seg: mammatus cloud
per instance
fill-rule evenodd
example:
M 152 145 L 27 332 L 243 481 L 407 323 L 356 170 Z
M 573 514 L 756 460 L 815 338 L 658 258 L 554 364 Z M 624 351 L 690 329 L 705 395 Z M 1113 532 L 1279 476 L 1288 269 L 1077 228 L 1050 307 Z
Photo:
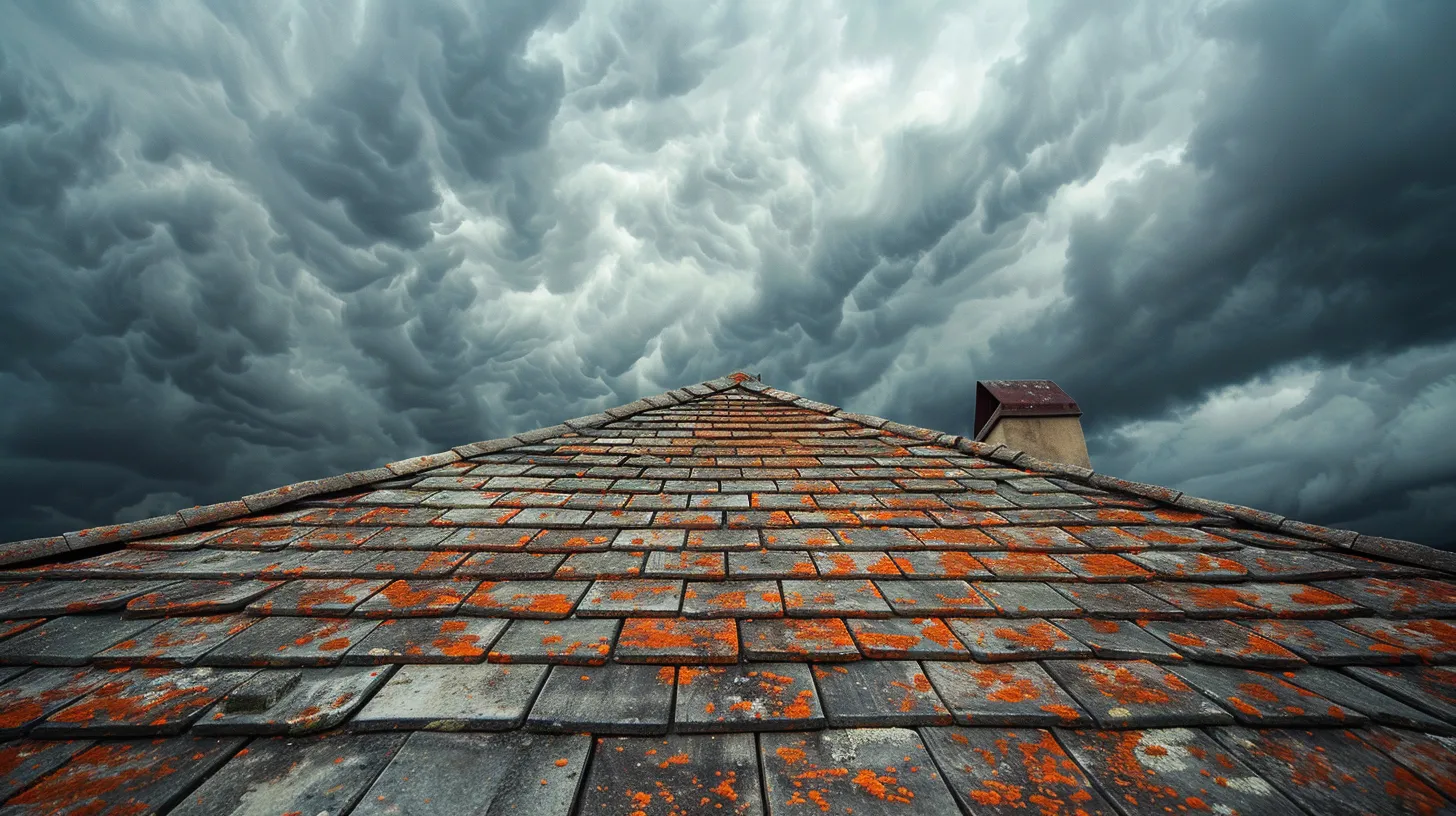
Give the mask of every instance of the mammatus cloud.
M 1456 290 L 1448 262 L 1456 245 L 1456 80 L 1442 66 L 1456 11 L 1449 3 L 1306 2 L 920 3 L 465 3 L 198 4 L 161 13 L 130 5 L 14 3 L 0 18 L 0 488 L 0 539 L 19 538 L 143 516 L 542 425 L 741 367 L 806 395 L 951 431 L 968 432 L 975 379 L 1052 377 L 1081 401 L 1098 469 L 1312 520 L 1435 543 L 1451 543 L 1456 461 L 1441 429 L 1456 426 Z

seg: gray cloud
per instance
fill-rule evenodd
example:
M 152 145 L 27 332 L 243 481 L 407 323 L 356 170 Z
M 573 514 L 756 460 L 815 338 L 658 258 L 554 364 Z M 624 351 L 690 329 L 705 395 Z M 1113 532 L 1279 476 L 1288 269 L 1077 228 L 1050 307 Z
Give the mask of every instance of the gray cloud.
M 1081 401 L 1100 468 L 1320 521 L 1440 543 L 1450 540 L 1456 456 L 1434 456 L 1455 418 L 1456 302 L 1449 266 L 1456 223 L 1456 83 L 1443 68 L 1449 3 L 1069 2 L 965 9 L 961 3 L 440 3 L 196 5 L 159 14 L 106 5 L 17 3 L 0 15 L 0 451 L 0 539 L 18 538 L 142 516 L 537 426 L 741 367 L 830 402 L 965 433 L 977 377 L 1054 377 Z

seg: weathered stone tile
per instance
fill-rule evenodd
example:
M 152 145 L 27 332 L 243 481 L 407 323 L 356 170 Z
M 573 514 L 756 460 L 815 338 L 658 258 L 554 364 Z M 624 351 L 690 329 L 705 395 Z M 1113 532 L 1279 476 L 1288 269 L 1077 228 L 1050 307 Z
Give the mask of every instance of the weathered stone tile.
M 876 580 L 876 584 L 896 615 L 909 616 L 953 615 L 963 617 L 995 614 L 993 607 L 964 581 L 950 581 L 928 580 L 917 581 L 899 580 Z
M 843 619 L 836 618 L 812 619 L 744 620 L 741 625 L 744 652 L 746 659 L 754 661 L 795 660 L 831 661 L 858 660 L 861 655 Z
M 340 618 L 265 617 L 201 657 L 203 665 L 250 667 L 275 666 L 336 666 L 348 650 L 378 625 L 378 621 Z
M 1456 625 L 1443 620 L 1390 620 L 1362 618 L 1342 621 L 1343 626 L 1354 633 L 1379 641 L 1370 651 L 1385 654 L 1388 662 L 1419 662 L 1431 664 L 1449 664 L 1456 661 Z
M 0 594 L 0 618 L 28 618 L 90 613 L 120 609 L 132 598 L 164 589 L 169 582 L 161 581 L 143 581 L 88 579 L 84 580 L 48 580 L 5 586 Z
M 641 551 L 613 551 L 607 552 L 575 553 L 567 557 L 554 575 L 556 580 L 618 578 L 628 578 L 640 575 L 645 559 L 645 553 Z
M 1361 712 L 1373 721 L 1398 727 L 1445 734 L 1456 734 L 1456 723 L 1450 724 L 1399 701 L 1348 675 L 1333 669 L 1306 668 L 1296 672 L 1287 672 L 1284 676 L 1292 682 L 1348 708 Z
M 293 547 L 309 550 L 345 550 L 358 548 L 365 545 L 369 540 L 382 532 L 385 528 L 371 527 L 339 526 L 318 528 L 313 529 L 302 537 L 290 543 Z
M 1181 619 L 1186 615 L 1183 611 L 1142 590 L 1138 586 L 1127 584 L 1102 584 L 1060 583 L 1051 585 L 1055 590 L 1083 609 L 1088 617 L 1103 619 L 1124 620 L 1172 620 Z
M 450 529 L 415 527 L 393 527 L 384 529 L 359 545 L 359 549 L 372 550 L 425 550 L 448 549 L 440 545 L 456 532 Z
M 1087 715 L 1073 698 L 1063 691 L 1046 671 L 1034 662 L 1011 663 L 995 666 L 964 662 L 927 662 L 922 663 L 927 676 L 958 724 L 980 726 L 1031 726 L 1074 725 L 1088 722 Z
M 534 538 L 543 532 L 538 529 L 504 528 L 486 528 L 466 528 L 455 530 L 436 546 L 441 550 L 458 551 L 518 552 L 527 548 Z
M 389 676 L 390 668 L 345 667 L 332 669 L 264 669 L 234 688 L 192 725 L 192 733 L 202 735 L 297 735 L 326 730 L 344 722 Z
M 1230 621 L 1185 621 L 1149 621 L 1142 624 L 1146 630 L 1190 658 L 1203 662 L 1245 667 L 1298 668 L 1305 665 L 1305 661 L 1280 645 Z
M 1358 679 L 1378 690 L 1449 722 L 1456 722 L 1456 670 L 1440 667 L 1401 667 L 1397 668 L 1349 667 L 1344 670 Z
M 927 546 L 911 530 L 898 527 L 863 527 L 854 529 L 839 528 L 832 531 L 841 549 L 849 551 L 869 551 L 873 552 L 919 550 Z
M 1456 799 L 1456 742 L 1448 737 L 1440 737 L 1382 728 L 1376 728 L 1362 731 L 1360 735 L 1364 741 L 1378 748 L 1400 764 L 1416 772 L 1424 782 L 1440 791 L 1449 799 Z
M 1016 527 L 988 527 L 985 532 L 1004 545 L 1006 549 L 1048 552 L 1072 552 L 1085 551 L 1089 548 L 1085 544 L 1061 528 L 1049 526 L 1040 526 Z
M 1242 624 L 1261 636 L 1281 645 L 1307 661 L 1319 665 L 1380 665 L 1406 661 L 1402 658 L 1415 659 L 1401 648 L 1377 641 L 1348 627 L 1353 621 L 1344 621 L 1344 625 L 1322 620 L 1254 620 Z
M 883 551 L 861 551 L 847 552 L 818 551 L 810 553 L 821 575 L 826 578 L 854 578 L 899 577 L 900 571 L 887 553 Z
M 973 583 L 973 587 L 990 601 L 999 615 L 1015 618 L 1042 617 L 1073 617 L 1083 615 L 1083 610 L 1046 583 L 1032 582 L 998 582 L 978 581 Z
M 967 552 L 941 551 L 904 552 L 894 553 L 891 558 L 907 579 L 929 580 L 969 578 L 988 578 L 992 575 L 977 559 Z
M 561 506 L 570 509 L 578 509 L 596 511 L 613 511 L 625 508 L 630 497 L 625 492 L 629 489 L 622 484 L 629 480 L 619 480 L 612 485 L 613 489 L 624 492 L 606 494 L 582 493 L 568 494 L 568 498 Z M 593 519 L 588 523 L 596 523 Z
M 952 721 L 951 714 L 937 695 L 917 662 L 906 660 L 866 660 L 813 666 L 813 673 L 830 727 L 949 725 Z
M 729 575 L 735 578 L 814 578 L 818 573 L 808 551 L 757 551 L 755 552 L 728 552 Z
M 699 816 L 705 814 L 732 814 L 736 816 L 762 816 L 763 810 L 755 739 L 751 734 L 697 735 L 673 735 L 661 738 L 613 737 L 598 739 L 588 778 L 582 791 L 581 815 L 639 813 L 645 816 Z
M 174 667 L 191 665 L 216 646 L 252 625 L 254 619 L 239 615 L 205 616 L 169 618 L 160 622 L 138 635 L 121 641 L 113 646 L 98 653 L 92 659 L 95 664 L 106 666 Z
M 738 637 L 735 621 L 722 619 L 696 620 L 681 618 L 653 618 L 633 617 L 624 620 L 615 651 L 615 659 L 621 662 L 663 664 L 686 663 L 734 663 L 738 657 Z
M 243 527 L 234 529 L 222 535 L 209 539 L 204 546 L 212 549 L 262 551 L 282 549 L 310 532 L 310 527 Z M 309 520 L 306 515 L 302 520 Z
M 757 530 L 731 529 L 717 529 L 687 530 L 685 546 L 690 550 L 722 550 L 727 551 L 757 549 L 761 546 Z
M 37 738 L 54 738 L 92 736 L 117 737 L 174 735 L 180 733 L 207 708 L 224 694 L 250 676 L 252 671 L 221 671 L 209 668 L 187 669 L 141 669 L 112 674 L 105 683 L 50 716 L 30 731 Z
M 460 604 L 459 614 L 499 617 L 558 619 L 567 617 L 589 587 L 588 582 L 566 581 L 485 581 Z
M 527 511 L 516 508 L 461 508 L 442 511 L 438 508 L 409 508 L 413 510 L 427 511 L 438 515 L 424 523 L 442 527 L 471 526 L 499 526 L 509 524 L 527 527 L 547 527 L 545 520 L 551 518 L 552 510 L 531 510 Z M 555 511 L 579 514 L 582 521 L 588 516 L 588 511 Z M 404 522 L 391 517 L 388 523 L 400 525 Z
M 34 578 L 61 579 L 116 579 L 125 580 L 146 577 L 152 568 L 166 564 L 171 560 L 166 553 L 127 548 L 113 552 L 108 552 L 73 561 L 43 564 L 36 566 L 16 569 L 7 574 L 6 580 L 26 580 Z
M 213 614 L 236 611 L 282 584 L 274 581 L 225 580 L 221 581 L 177 581 L 169 583 L 155 591 L 136 596 L 126 603 L 124 615 L 131 618 L 158 617 L 180 615 Z
M 970 652 L 955 636 L 945 622 L 938 618 L 911 618 L 897 617 L 884 619 L 853 619 L 846 622 L 864 656 L 877 659 L 895 659 L 964 660 L 970 658 Z
M 502 665 L 487 663 L 474 665 L 429 666 L 411 665 L 401 667 L 385 685 L 351 721 L 357 730 L 508 730 L 522 725 L 549 668 L 542 665 Z
M 673 617 L 677 615 L 681 602 L 684 584 L 681 580 L 628 579 L 624 580 L 599 580 L 593 583 L 576 607 L 576 615 L 583 617 L 624 617 L 629 615 L 642 616 Z
M 1057 742 L 1050 731 L 1039 729 L 946 728 L 923 728 L 918 731 L 966 813 L 1022 813 L 1035 808 L 1047 816 L 1113 816 L 1117 813 Z
M 519 731 L 505 734 L 449 734 L 414 732 L 350 814 L 354 816 L 397 816 L 401 814 L 540 814 L 544 816 L 568 816 L 586 766 L 591 740 L 588 736 L 543 735 Z
M 1312 813 L 1327 814 L 1383 813 L 1430 813 L 1449 812 L 1449 805 L 1440 794 L 1349 730 L 1249 729 L 1243 727 L 1213 730 L 1214 737 L 1227 749 L 1254 768 L 1266 781 Z
M 976 660 L 986 663 L 1053 658 L 1090 657 L 1092 653 L 1089 648 L 1045 619 L 1036 618 L 1019 620 L 947 618 L 946 623 L 955 634 L 969 649 Z
M 601 665 L 605 663 L 616 639 L 620 621 L 613 619 L 587 619 L 570 618 L 563 620 L 514 620 L 491 648 L 487 658 L 493 663 L 555 663 L 571 665 Z
M 343 662 L 350 665 L 373 665 L 397 663 L 475 663 L 484 660 L 490 646 L 506 627 L 506 620 L 478 618 L 406 618 L 385 620 L 344 655 Z
M 457 577 L 467 577 L 486 578 L 495 580 L 549 578 L 567 557 L 560 554 L 514 552 L 490 553 L 483 552 L 472 555 L 457 568 L 453 574 Z
M 1001 524 L 1005 522 L 991 514 L 984 514 L 991 518 L 960 519 L 961 523 L 940 528 L 912 530 L 912 533 L 927 550 L 972 551 L 994 551 L 1003 549 L 1004 545 L 977 529 L 964 529 L 970 526 L 984 524 Z M 896 553 L 897 562 L 900 555 L 910 557 L 915 553 Z M 936 514 L 938 521 L 945 514 Z M 962 513 L 963 516 L 973 515 Z
M 835 549 L 840 546 L 838 540 L 831 531 L 825 528 L 803 528 L 765 530 L 761 537 L 765 548 L 772 550 L 814 550 Z
M 801 580 L 783 580 L 781 584 L 786 614 L 792 617 L 888 617 L 893 613 L 872 581 L 838 580 L 805 581 Z
M 202 546 L 206 541 L 229 532 L 231 528 L 220 528 L 212 530 L 201 530 L 179 533 L 174 535 L 143 539 L 128 543 L 128 548 L 145 550 L 166 551 L 179 551 L 194 550 Z
M 1206 582 L 1239 581 L 1248 575 L 1248 570 L 1237 561 L 1203 552 L 1186 552 L 1163 550 L 1147 550 L 1129 553 L 1125 557 L 1162 578 L 1182 580 L 1186 579 Z
M 1189 812 L 1208 812 L 1246 816 L 1286 816 L 1300 811 L 1254 771 L 1204 733 L 1187 727 L 1146 730 L 1089 731 L 1065 732 L 1059 735 L 1065 747 L 1102 789 L 1111 792 L 1118 806 L 1129 816 L 1149 816 Z
M 787 730 L 822 727 L 825 720 L 809 669 L 804 664 L 771 663 L 746 665 L 679 667 L 677 682 L 677 698 L 674 713 L 674 729 L 681 733 L 717 732 L 747 730 Z
M 767 542 L 776 528 L 791 528 L 796 524 L 787 511 L 727 511 L 725 519 L 727 529 L 749 529 L 758 530 L 764 527 L 762 539 Z
M 8 800 L 12 796 L 68 762 L 75 755 L 91 747 L 95 743 L 88 740 L 76 740 L 58 741 L 19 740 L 0 745 L 0 801 Z
M 995 552 L 979 553 L 976 558 L 999 580 L 1040 580 L 1044 579 L 1061 580 L 1075 578 L 1072 572 L 1050 556 L 1043 553 L 1019 552 Z
M 717 582 L 689 582 L 683 595 L 682 614 L 689 618 L 774 618 L 783 616 L 782 598 L 777 581 L 735 581 Z
M 598 667 L 554 666 L 527 718 L 526 726 L 534 730 L 561 733 L 590 732 L 594 734 L 665 734 L 671 719 L 676 671 L 673 667 L 611 663 Z
M 1098 725 L 1107 728 L 1140 728 L 1226 724 L 1234 721 L 1230 715 L 1167 669 L 1147 661 L 1065 661 L 1047 662 L 1046 669 L 1091 715 Z
M 50 668 L 34 669 L 0 686 L 0 738 L 12 738 L 23 733 L 36 723 L 107 681 L 112 675 L 89 668 Z
M 363 526 L 395 526 L 420 527 L 441 521 L 442 511 L 438 508 L 404 507 L 379 507 L 348 523 Z M 477 511 L 463 510 L 450 512 L 468 513 Z M 452 522 L 442 522 L 448 524 Z
M 225 814 L 240 816 L 265 810 L 269 812 L 307 814 L 348 812 L 363 796 L 365 791 L 406 740 L 403 735 L 339 735 L 300 739 L 282 737 L 257 740 L 188 795 L 173 813 L 183 816 L 211 816 Z
M 688 495 L 684 494 L 652 493 L 639 493 L 630 498 L 626 506 L 631 509 L 645 511 L 658 510 L 685 509 L 687 505 Z
M 1295 584 L 1249 583 L 1233 585 L 1216 585 L 1185 582 L 1158 582 L 1144 585 L 1146 590 L 1183 610 L 1189 617 L 1218 619 L 1276 617 L 1293 619 L 1349 616 L 1361 613 L 1362 608 L 1340 596 L 1313 585 Z
M 766 795 L 771 813 L 803 811 L 817 813 L 822 809 L 871 816 L 888 813 L 927 814 L 957 813 L 957 805 L 916 733 L 907 729 L 872 729 L 832 730 L 812 733 L 766 734 L 760 737 L 760 755 L 764 771 Z
M 247 607 L 250 614 L 264 616 L 270 615 L 340 617 L 350 614 L 362 603 L 388 584 L 389 580 L 381 579 L 342 578 L 338 579 L 297 579 L 286 582 L 278 589 Z
M 243 743 L 242 739 L 177 738 L 171 739 L 116 741 L 100 743 L 78 754 L 66 765 L 5 802 L 5 816 L 53 816 L 57 814 L 134 814 L 164 812 L 180 801 L 195 785 L 236 753 Z
M 1241 723 L 1262 727 L 1305 726 L 1354 726 L 1366 722 L 1364 715 L 1269 673 L 1237 668 L 1184 664 L 1172 669 L 1186 681 L 1220 703 Z
M 1441 618 L 1456 617 L 1456 583 L 1424 578 L 1383 578 L 1365 577 L 1317 583 L 1317 587 L 1350 599 L 1361 606 L 1376 612 L 1383 618 Z
M 571 553 L 604 551 L 611 547 L 613 537 L 617 535 L 617 530 L 602 528 L 588 528 L 590 529 L 545 530 L 535 534 L 526 547 L 527 551 L 535 553 Z
M 1050 556 L 1082 581 L 1096 583 L 1118 583 L 1130 580 L 1141 580 L 1153 577 L 1152 572 L 1115 553 L 1080 553 L 1076 554 L 1055 554 Z
M 724 578 L 726 574 L 726 560 L 723 552 L 680 551 L 674 552 L 654 551 L 649 553 L 643 575 L 651 577 L 707 578 Z
M 1150 660 L 1156 662 L 1181 662 L 1183 658 L 1181 654 L 1131 621 L 1096 619 L 1062 619 L 1057 622 L 1057 627 L 1088 646 L 1096 658 L 1107 660 Z
M 1219 553 L 1222 558 L 1234 561 L 1245 567 L 1252 578 L 1282 581 L 1309 581 L 1337 579 L 1356 575 L 1360 572 L 1349 564 L 1327 558 L 1312 552 L 1284 549 L 1272 550 L 1255 547 L 1245 547 L 1240 549 Z
M 150 620 L 129 620 L 108 616 L 68 616 L 51 619 L 40 625 L 0 642 L 0 664 L 56 666 L 77 666 L 86 664 L 95 654 L 124 640 L 140 635 L 157 622 Z
M 431 617 L 451 615 L 476 589 L 480 582 L 471 579 L 447 580 L 397 580 L 389 583 L 358 605 L 354 615 L 371 618 Z
M 367 553 L 367 558 L 353 565 L 351 574 L 356 577 L 375 578 L 441 578 L 449 574 L 468 557 L 468 553 L 441 551 L 388 551 Z M 329 558 L 331 554 L 320 553 L 323 559 Z

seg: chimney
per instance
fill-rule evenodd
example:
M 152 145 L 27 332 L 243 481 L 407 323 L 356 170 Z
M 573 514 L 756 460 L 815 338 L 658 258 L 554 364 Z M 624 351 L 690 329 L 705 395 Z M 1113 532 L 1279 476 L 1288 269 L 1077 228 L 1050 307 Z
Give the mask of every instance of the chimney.
M 977 381 L 976 390 L 974 437 L 976 441 L 1002 444 L 1040 459 L 1091 468 L 1090 461 L 1079 419 L 1081 412 L 1075 401 L 1050 380 L 1019 380 L 1015 381 Z

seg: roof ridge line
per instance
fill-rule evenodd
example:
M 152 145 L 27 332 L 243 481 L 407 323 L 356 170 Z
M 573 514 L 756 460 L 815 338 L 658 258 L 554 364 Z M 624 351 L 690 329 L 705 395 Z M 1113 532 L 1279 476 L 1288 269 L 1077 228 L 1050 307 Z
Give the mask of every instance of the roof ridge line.
M 598 427 L 655 408 L 691 403 L 752 379 L 741 371 L 643 398 L 623 405 L 515 435 L 460 445 L 439 453 L 408 458 L 374 468 L 294 483 L 231 500 L 204 506 L 196 506 L 141 520 L 87 528 L 54 536 L 0 543 L 0 566 L 59 556 L 123 543 L 137 539 L 180 532 L 268 510 L 293 501 L 411 475 L 462 460 L 543 441 L 557 435 Z
M 872 415 L 857 413 L 753 381 L 744 381 L 737 386 L 790 404 L 847 420 L 872 428 L 887 431 L 999 462 L 1045 472 L 1095 488 L 1117 490 L 1168 504 L 1181 509 L 1228 517 L 1267 531 L 1316 541 L 1354 552 L 1412 565 L 1456 573 L 1456 554 L 1414 542 L 1377 536 L 1302 522 L 1253 508 L 1196 497 L 1169 488 L 1119 478 L 1074 465 L 1043 460 L 1003 445 L 978 442 L 968 438 L 896 422 Z

